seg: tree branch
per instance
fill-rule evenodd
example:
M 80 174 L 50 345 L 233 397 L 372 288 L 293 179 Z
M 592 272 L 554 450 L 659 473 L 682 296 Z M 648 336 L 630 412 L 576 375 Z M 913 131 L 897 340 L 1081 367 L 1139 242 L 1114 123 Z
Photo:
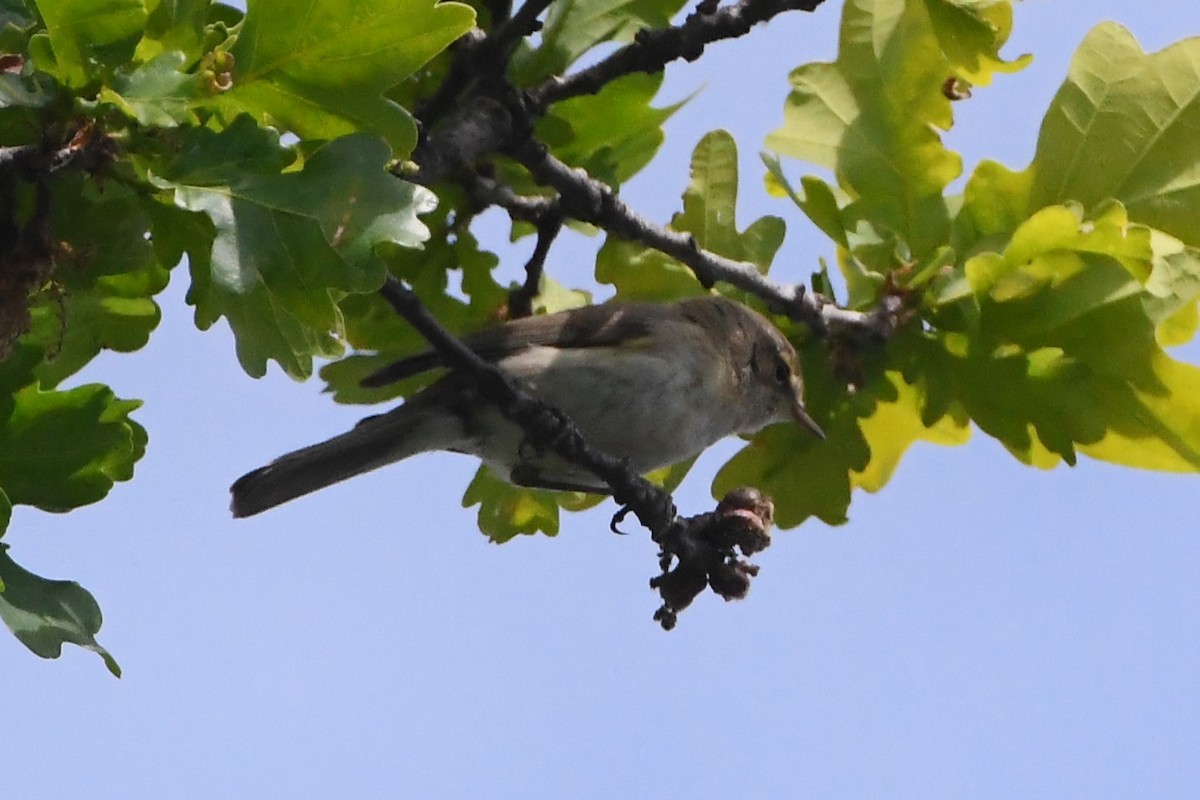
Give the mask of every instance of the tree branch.
M 562 217 L 562 212 L 557 198 L 537 196 L 518 195 L 509 187 L 479 173 L 474 173 L 465 180 L 467 189 L 473 202 L 486 206 L 494 205 L 503 208 L 512 219 L 537 224 L 543 217 L 552 214 Z
M 530 395 L 527 389 L 497 366 L 482 359 L 443 327 L 408 287 L 389 275 L 380 292 L 398 314 L 408 321 L 443 357 L 450 367 L 471 372 L 481 395 L 529 435 L 532 444 L 590 470 L 609 486 L 615 499 L 623 507 L 614 518 L 613 526 L 631 510 L 659 546 L 660 574 L 650 581 L 664 602 L 653 616 L 666 631 L 675 626 L 678 615 L 706 586 L 728 601 L 744 597 L 758 568 L 742 559 L 768 547 L 774 508 L 770 500 L 753 488 L 731 491 L 713 512 L 680 519 L 670 494 L 630 471 L 626 463 L 591 447 L 567 415 Z
M 504 103 L 492 97 L 479 96 L 464 104 L 437 129 L 424 136 L 413 153 L 413 159 L 418 165 L 416 172 L 401 177 L 426 186 L 431 186 L 467 170 L 477 161 L 500 150 L 517 137 L 518 118 L 528 119 L 520 109 L 515 117 L 511 103 Z M 531 122 L 522 122 L 521 130 L 531 129 Z
M 532 396 L 515 380 L 498 367 L 484 360 L 450 333 L 427 311 L 413 292 L 390 275 L 380 292 L 398 314 L 411 324 L 445 359 L 449 366 L 467 371 L 474 376 L 483 397 L 496 404 L 502 414 L 528 433 L 534 446 L 550 450 L 573 463 L 586 467 L 610 487 L 617 502 L 632 509 L 644 526 L 653 531 L 666 529 L 675 519 L 676 511 L 670 495 L 629 470 L 624 462 L 592 448 L 566 415 Z
M 116 144 L 93 124 L 89 123 L 76 129 L 65 143 L 46 142 L 38 144 L 0 147 L 0 172 L 14 175 L 26 181 L 35 181 L 65 171 L 74 169 L 95 172 L 116 157 Z
M 441 128 L 444 132 L 435 135 L 431 132 L 419 145 L 412 158 L 421 166 L 416 181 L 426 186 L 443 180 L 487 153 L 501 151 L 532 129 L 533 121 L 554 103 L 580 94 L 595 93 L 609 82 L 629 73 L 659 71 L 676 58 L 697 59 L 709 42 L 742 36 L 754 25 L 789 10 L 813 10 L 825 0 L 741 0 L 725 8 L 715 8 L 715 0 L 706 0 L 679 26 L 642 30 L 634 41 L 593 66 L 566 77 L 552 79 L 523 93 L 513 87 L 505 79 L 511 40 L 524 28 L 531 28 L 550 0 L 529 0 L 514 17 L 488 36 L 476 28 L 455 45 L 461 48 L 448 77 L 432 98 L 422 104 L 416 115 L 426 129 Z M 452 102 L 466 89 L 471 77 L 479 78 L 483 92 L 451 114 Z
M 506 210 L 512 220 L 531 223 L 537 228 L 537 245 L 525 267 L 526 279 L 522 286 L 509 293 L 509 314 L 514 319 L 532 314 L 532 301 L 538 294 L 546 260 L 551 246 L 562 229 L 564 218 L 561 206 L 556 199 L 537 196 L 524 196 L 516 194 L 512 189 L 478 172 L 465 181 L 471 201 L 482 207 L 498 206 Z
M 825 0 L 740 0 L 730 6 L 716 8 L 715 3 L 703 2 L 681 25 L 660 29 L 645 29 L 636 34 L 635 41 L 588 68 L 564 77 L 554 77 L 528 92 L 531 101 L 538 109 L 577 95 L 596 93 L 608 83 L 622 76 L 636 72 L 659 72 L 670 62 L 679 59 L 694 61 L 702 55 L 706 46 L 718 40 L 736 38 L 745 34 L 756 24 L 767 21 L 781 13 L 794 10 L 813 11 Z
M 552 244 L 562 229 L 563 221 L 561 213 L 544 214 L 537 222 L 537 239 L 534 251 L 525 267 L 526 279 L 521 287 L 511 292 L 509 296 L 509 311 L 512 319 L 532 315 L 532 302 L 540 291 L 545 262 Z
M 505 78 L 511 43 L 537 29 L 537 19 L 551 0 L 526 0 L 525 5 L 486 36 L 477 31 L 465 41 L 447 80 L 418 116 L 426 127 L 413 157 L 419 167 L 408 179 L 427 186 L 452 177 L 465 187 L 473 203 L 504 207 L 512 218 L 537 225 L 538 243 L 526 267 L 526 284 L 510 296 L 510 309 L 518 315 L 529 312 L 549 250 L 566 216 L 592 223 L 620 237 L 654 248 L 689 266 L 704 287 L 723 281 L 762 298 L 772 310 L 804 323 L 821 335 L 837 334 L 842 342 L 857 338 L 885 340 L 901 319 L 901 298 L 889 295 L 871 314 L 841 309 L 799 284 L 785 285 L 766 279 L 753 264 L 731 260 L 702 249 L 693 237 L 649 222 L 627 206 L 610 186 L 556 159 L 533 135 L 535 121 L 555 102 L 594 92 L 625 74 L 659 71 L 675 59 L 696 60 L 713 41 L 741 36 L 756 24 L 788 10 L 814 10 L 823 0 L 741 0 L 721 9 L 717 0 L 704 0 L 680 26 L 638 32 L 634 42 L 588 68 L 521 93 Z M 726 599 L 743 598 L 758 568 L 742 559 L 768 546 L 773 513 L 771 500 L 752 488 L 733 491 L 710 513 L 680 519 L 670 495 L 630 472 L 625 463 L 590 447 L 569 417 L 531 396 L 520 384 L 447 333 L 407 288 L 391 277 L 380 292 L 442 355 L 449 365 L 472 373 L 483 397 L 496 404 L 503 415 L 522 428 L 536 446 L 586 468 L 606 483 L 622 508 L 614 518 L 613 526 L 632 510 L 659 546 L 661 574 L 650 582 L 664 600 L 655 617 L 666 630 L 675 625 L 677 614 L 707 587 Z M 537 182 L 558 192 L 553 198 L 523 196 L 478 171 L 475 163 L 497 151 L 519 160 Z
M 626 205 L 608 185 L 589 176 L 584 170 L 570 167 L 549 153 L 543 145 L 530 137 L 512 153 L 537 181 L 558 190 L 564 213 L 662 252 L 688 266 L 704 287 L 712 287 L 718 280 L 728 283 L 761 298 L 773 311 L 805 324 L 818 333 L 856 333 L 866 338 L 887 339 L 897 324 L 898 305 L 886 303 L 874 312 L 860 312 L 839 308 L 815 293 L 807 292 L 802 284 L 785 285 L 769 280 L 751 263 L 734 261 L 701 248 L 692 236 L 650 222 Z
M 496 48 L 500 51 L 507 52 L 512 42 L 529 35 L 541 29 L 542 25 L 537 19 L 551 4 L 554 0 L 526 0 L 519 10 L 508 20 L 494 29 L 488 37 L 488 46 Z

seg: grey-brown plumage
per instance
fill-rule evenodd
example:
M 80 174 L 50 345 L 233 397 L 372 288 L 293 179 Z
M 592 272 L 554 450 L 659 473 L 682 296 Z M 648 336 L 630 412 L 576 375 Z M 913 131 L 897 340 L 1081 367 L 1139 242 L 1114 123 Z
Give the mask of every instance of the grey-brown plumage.
M 469 348 L 523 381 L 534 395 L 568 414 L 592 446 L 627 461 L 639 474 L 689 458 L 728 434 L 753 432 L 771 423 L 795 418 L 818 435 L 824 435 L 804 410 L 802 381 L 795 351 L 774 325 L 743 305 L 721 297 L 707 296 L 670 304 L 612 303 L 512 321 L 464 338 Z M 525 435 L 478 394 L 471 377 L 452 371 L 396 409 L 365 419 L 345 434 L 286 455 L 240 478 L 231 488 L 234 516 L 249 516 L 334 483 L 425 451 L 446 450 L 477 455 L 504 479 L 523 485 L 608 492 L 603 483 L 584 469 L 521 446 Z M 428 352 L 392 364 L 364 379 L 364 386 L 379 386 L 443 365 L 438 353 Z

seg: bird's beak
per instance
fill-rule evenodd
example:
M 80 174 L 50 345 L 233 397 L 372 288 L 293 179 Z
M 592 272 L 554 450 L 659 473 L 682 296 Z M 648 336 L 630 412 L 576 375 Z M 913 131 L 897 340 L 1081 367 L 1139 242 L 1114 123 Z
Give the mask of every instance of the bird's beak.
M 798 422 L 821 440 L 828 438 L 823 430 L 807 412 L 803 403 L 797 401 L 793 406 L 793 415 Z

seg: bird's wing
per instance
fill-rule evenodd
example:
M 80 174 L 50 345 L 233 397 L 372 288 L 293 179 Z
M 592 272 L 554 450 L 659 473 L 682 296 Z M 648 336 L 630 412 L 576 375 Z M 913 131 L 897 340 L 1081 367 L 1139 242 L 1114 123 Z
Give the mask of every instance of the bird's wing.
M 493 363 L 530 346 L 551 346 L 569 348 L 613 346 L 649 335 L 655 311 L 652 305 L 631 303 L 615 306 L 610 304 L 584 307 L 566 312 L 517 319 L 464 337 L 463 342 L 480 357 Z M 360 385 L 369 388 L 383 386 L 446 364 L 438 351 L 428 350 L 389 364 L 364 378 Z

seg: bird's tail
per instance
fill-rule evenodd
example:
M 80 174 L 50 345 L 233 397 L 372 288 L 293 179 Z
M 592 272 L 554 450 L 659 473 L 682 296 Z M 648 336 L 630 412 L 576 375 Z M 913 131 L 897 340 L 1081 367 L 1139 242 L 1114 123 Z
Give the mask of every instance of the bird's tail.
M 411 403 L 380 415 L 366 418 L 350 431 L 320 443 L 283 455 L 269 464 L 243 475 L 231 487 L 231 510 L 236 518 L 251 516 L 325 487 L 425 451 L 452 447 L 461 430 L 461 424 L 453 417 L 413 407 Z

